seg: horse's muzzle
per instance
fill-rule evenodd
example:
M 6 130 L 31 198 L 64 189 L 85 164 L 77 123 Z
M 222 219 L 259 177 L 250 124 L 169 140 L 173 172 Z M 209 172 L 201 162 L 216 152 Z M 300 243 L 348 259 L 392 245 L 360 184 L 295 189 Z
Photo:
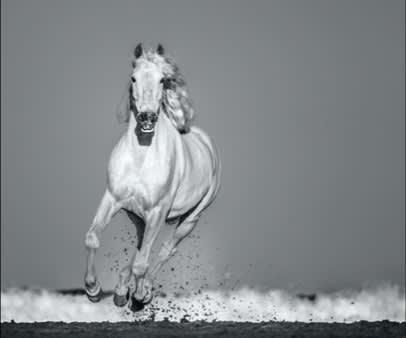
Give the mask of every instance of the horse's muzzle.
M 138 124 L 140 128 L 139 128 L 142 133 L 153 133 L 155 128 L 155 125 L 158 119 L 158 114 L 155 112 L 141 112 L 137 114 L 136 119 Z

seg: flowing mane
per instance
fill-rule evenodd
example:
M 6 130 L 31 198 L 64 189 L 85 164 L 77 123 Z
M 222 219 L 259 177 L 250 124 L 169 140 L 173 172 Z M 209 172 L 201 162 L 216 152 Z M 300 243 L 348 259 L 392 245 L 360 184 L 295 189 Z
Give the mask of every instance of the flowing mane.
M 180 133 L 186 133 L 190 131 L 190 127 L 195 115 L 194 111 L 185 80 L 180 71 L 178 66 L 173 58 L 169 56 L 162 56 L 151 50 L 148 50 L 135 61 L 131 62 L 134 68 L 136 63 L 146 61 L 152 62 L 162 67 L 165 78 L 162 105 L 163 110 Z M 132 95 L 130 81 L 127 86 L 128 95 L 128 99 L 125 103 L 125 105 L 120 107 L 118 113 L 118 121 L 126 123 L 129 121 L 130 114 L 135 108 L 131 101 Z

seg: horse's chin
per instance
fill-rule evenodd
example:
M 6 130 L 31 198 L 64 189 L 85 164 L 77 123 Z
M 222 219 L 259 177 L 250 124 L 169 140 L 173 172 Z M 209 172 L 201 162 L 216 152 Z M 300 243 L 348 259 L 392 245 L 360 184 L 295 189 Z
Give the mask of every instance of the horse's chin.
M 153 136 L 154 136 L 155 132 L 155 128 L 144 130 L 146 129 L 139 128 L 135 128 L 134 132 L 137 137 L 139 144 L 143 146 L 148 146 L 151 144 Z

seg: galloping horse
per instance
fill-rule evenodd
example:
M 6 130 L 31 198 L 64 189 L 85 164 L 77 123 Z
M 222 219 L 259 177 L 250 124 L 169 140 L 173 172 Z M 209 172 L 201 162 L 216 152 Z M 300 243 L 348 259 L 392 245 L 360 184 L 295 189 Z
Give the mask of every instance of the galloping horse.
M 100 245 L 99 235 L 119 210 L 125 210 L 131 220 L 137 227 L 137 245 L 132 262 L 121 270 L 114 292 L 114 303 L 118 306 L 126 305 L 130 297 L 130 278 L 135 277 L 135 288 L 131 296 L 134 307 L 140 309 L 152 300 L 152 283 L 159 269 L 176 251 L 176 247 L 194 228 L 201 214 L 213 201 L 217 194 L 220 184 L 220 164 L 218 155 L 212 142 L 202 130 L 190 125 L 194 114 L 190 102 L 186 85 L 174 60 L 166 56 L 161 45 L 155 50 L 144 51 L 142 45 L 138 44 L 134 51 L 135 59 L 129 84 L 129 103 L 125 115 L 128 128 L 116 145 L 111 154 L 108 167 L 107 186 L 91 226 L 85 237 L 85 243 L 88 253 L 85 281 L 85 289 L 89 299 L 97 303 L 102 297 L 102 291 L 95 272 L 95 254 Z M 150 267 L 151 250 L 164 223 L 171 224 L 172 230 L 168 240 L 163 243 L 154 266 Z

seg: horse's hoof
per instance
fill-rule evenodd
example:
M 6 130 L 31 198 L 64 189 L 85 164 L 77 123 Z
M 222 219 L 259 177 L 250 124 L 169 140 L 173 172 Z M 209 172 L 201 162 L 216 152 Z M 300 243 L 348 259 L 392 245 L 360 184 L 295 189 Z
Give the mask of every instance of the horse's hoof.
M 153 296 L 152 292 L 149 292 L 144 298 L 142 302 L 145 304 L 143 305 L 146 305 L 152 302 Z
M 136 312 L 143 310 L 146 304 L 138 300 L 133 297 L 132 298 L 131 311 Z
M 129 299 L 129 290 L 126 291 L 128 292 L 124 295 L 119 295 L 116 293 L 114 293 L 114 295 L 113 300 L 115 305 L 119 307 L 122 307 L 126 305 Z
M 136 298 L 134 295 L 131 298 L 131 305 L 130 309 L 134 312 L 140 311 L 144 309 L 145 306 L 152 302 L 153 296 L 152 298 L 152 294 L 149 296 L 144 296 L 141 300 Z
M 101 288 L 100 288 L 98 293 L 96 295 L 92 295 L 88 293 L 87 294 L 88 299 L 92 302 L 95 303 L 99 302 L 103 297 L 101 296 L 103 296 L 103 292 Z
M 88 298 L 91 302 L 95 303 L 100 301 L 103 297 L 103 292 L 99 282 L 97 282 L 97 283 L 93 290 L 89 289 L 89 288 L 86 284 L 85 290 Z

